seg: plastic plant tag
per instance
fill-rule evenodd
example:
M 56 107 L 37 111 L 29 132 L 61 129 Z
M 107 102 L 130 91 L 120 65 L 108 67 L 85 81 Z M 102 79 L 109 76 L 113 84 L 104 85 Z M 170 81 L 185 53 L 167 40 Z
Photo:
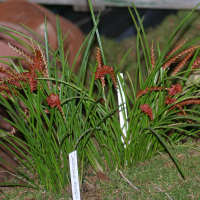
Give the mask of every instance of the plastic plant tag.
M 123 135 L 126 137 L 127 135 L 126 130 L 127 132 L 128 126 L 128 122 L 126 121 L 127 117 L 127 113 L 126 102 L 124 93 L 121 82 L 120 83 L 120 79 L 118 75 L 118 84 L 119 86 L 117 91 L 118 99 L 118 105 L 120 106 L 119 109 L 119 114 L 120 126 L 122 130 Z M 120 73 L 121 78 L 123 79 L 123 73 Z M 121 135 L 121 139 L 124 144 L 124 140 L 122 136 Z
M 76 150 L 72 152 L 69 155 L 70 171 L 71 178 L 72 194 L 73 200 L 81 200 L 80 196 L 79 179 L 78 173 L 77 158 L 77 152 Z

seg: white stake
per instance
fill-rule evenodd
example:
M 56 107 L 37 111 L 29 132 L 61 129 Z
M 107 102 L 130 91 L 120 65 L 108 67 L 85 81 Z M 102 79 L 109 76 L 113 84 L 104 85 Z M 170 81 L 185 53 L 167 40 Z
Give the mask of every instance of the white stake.
M 120 106 L 119 109 L 119 114 L 120 126 L 125 137 L 127 136 L 128 124 L 127 120 L 126 122 L 127 117 L 127 113 L 126 102 L 124 92 L 122 88 L 122 85 L 118 76 L 118 84 L 119 82 L 118 86 L 119 86 L 117 91 L 118 99 L 118 105 Z M 123 79 L 123 73 L 120 73 L 121 78 Z M 124 140 L 122 136 L 121 135 L 121 139 L 124 144 Z
M 77 152 L 76 150 L 72 152 L 69 155 L 70 171 L 71 178 L 72 194 L 73 200 L 81 200 L 80 195 L 79 178 L 78 174 L 77 159 Z

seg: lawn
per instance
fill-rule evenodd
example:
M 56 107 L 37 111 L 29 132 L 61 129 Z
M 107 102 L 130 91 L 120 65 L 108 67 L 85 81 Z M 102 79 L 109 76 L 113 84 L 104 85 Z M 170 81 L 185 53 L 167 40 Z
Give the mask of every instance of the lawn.
M 81 200 L 91 199 L 96 200 L 96 199 L 109 200 L 138 200 L 153 199 L 151 200 L 160 199 L 164 200 L 181 199 L 199 199 L 200 197 L 199 191 L 200 177 L 200 141 L 196 140 L 188 139 L 188 141 L 183 144 L 181 143 L 174 147 L 173 151 L 181 165 L 186 176 L 185 180 L 181 177 L 176 167 L 170 158 L 169 155 L 164 152 L 160 152 L 156 155 L 143 163 L 139 163 L 136 167 L 133 167 L 125 171 L 116 172 L 116 171 L 111 172 L 107 171 L 102 177 L 96 174 L 90 166 L 85 172 L 84 170 L 84 176 L 81 191 Z M 1 188 L 1 192 L 0 199 L 5 200 L 22 200 L 20 199 L 29 200 L 51 200 L 72 199 L 70 186 L 66 187 L 66 190 L 59 194 L 47 192 L 41 187 L 41 191 L 36 191 L 32 189 L 16 187 L 12 188 Z M 10 180 L 10 182 L 15 182 L 18 180 Z M 107 180 L 101 180 L 105 176 Z

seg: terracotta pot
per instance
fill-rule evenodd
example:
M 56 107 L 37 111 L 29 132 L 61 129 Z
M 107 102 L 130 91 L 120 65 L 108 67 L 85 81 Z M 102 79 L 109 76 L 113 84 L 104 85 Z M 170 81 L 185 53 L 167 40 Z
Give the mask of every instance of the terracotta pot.
M 7 43 L 9 43 L 17 48 L 21 49 L 24 53 L 29 54 L 31 53 L 23 46 L 14 39 L 5 33 L 0 31 L 0 56 L 19 56 L 15 51 L 11 50 Z M 39 38 L 37 38 L 37 36 L 27 29 L 23 27 L 16 24 L 5 22 L 1 22 L 0 20 L 0 26 L 7 27 L 7 28 L 15 30 L 23 34 L 33 38 L 35 40 L 36 40 L 42 44 L 45 43 Z M 10 132 L 12 125 L 1 118 L 0 119 L 0 128 L 8 132 Z M 27 39 L 11 31 L 6 31 L 19 38 L 23 41 L 29 44 L 30 44 L 30 40 Z M 0 115 L 5 117 L 9 117 L 8 114 L 6 114 L 5 110 L 1 105 L 0 110 Z M 6 68 L 7 70 L 9 67 L 10 66 L 6 64 L 1 62 L 0 65 Z M 9 58 L 0 58 L 0 60 L 10 63 L 11 62 L 7 59 Z M 22 64 L 25 69 L 27 66 L 25 62 L 21 61 Z M 17 66 L 18 64 L 18 63 L 17 59 L 13 59 L 13 61 Z M 4 76 L 1 72 L 0 74 L 0 78 L 2 78 Z
M 57 22 L 56 24 L 57 16 L 47 9 L 37 4 L 28 1 L 22 0 L 11 0 L 0 3 L 0 10 L 1 16 L 0 18 L 1 22 L 5 22 L 10 24 L 12 23 L 24 28 L 20 23 L 21 23 L 28 27 L 44 39 L 45 27 L 45 15 L 47 20 L 48 38 L 49 44 L 55 51 L 58 47 L 57 40 Z M 69 51 L 68 60 L 70 68 L 74 61 L 76 55 L 79 49 L 83 42 L 83 34 L 80 29 L 68 20 L 61 17 L 59 19 L 60 25 L 63 37 L 69 32 L 68 36 L 64 42 L 64 50 L 66 56 L 68 49 Z M 76 71 L 78 66 L 81 59 L 81 55 L 77 58 L 77 62 L 75 66 L 74 71 Z M 1 49 L 0 54 L 1 56 Z
M 47 9 L 39 5 L 23 0 L 11 0 L 0 3 L 0 11 L 1 15 L 0 20 L 0 26 L 6 27 L 10 29 L 15 30 L 35 40 L 39 43 L 45 45 L 41 38 L 45 39 L 44 38 L 45 30 L 45 15 L 47 20 L 48 38 L 49 44 L 55 51 L 58 47 L 57 40 L 57 22 L 56 24 L 57 16 Z M 69 49 L 68 57 L 68 61 L 70 68 L 74 61 L 76 55 L 79 49 L 83 42 L 83 35 L 79 28 L 77 27 L 69 21 L 59 16 L 59 21 L 63 37 L 69 32 L 67 37 L 63 44 L 65 53 L 66 55 Z M 25 53 L 31 55 L 31 53 L 23 46 L 14 39 L 5 33 L 1 31 L 1 30 L 5 31 L 6 30 L 0 27 L 0 56 L 19 56 L 16 52 L 10 49 L 8 42 L 12 45 L 20 49 Z M 0 118 L 0 128 L 3 126 L 6 131 L 10 132 L 11 125 L 7 122 Z M 13 31 L 8 31 L 8 32 L 19 38 L 30 45 L 30 41 L 24 37 L 12 32 Z M 79 55 L 73 71 L 76 71 L 78 66 L 81 59 L 81 55 Z M 9 58 L 0 58 L 0 60 L 10 63 Z M 6 68 L 10 68 L 6 63 L 0 63 L 2 65 Z M 21 23 L 30 28 L 31 30 L 29 30 L 20 24 Z M 26 68 L 26 63 L 22 61 L 23 68 Z M 40 38 L 31 31 L 32 30 L 40 36 Z M 18 65 L 17 60 L 13 60 L 14 63 Z M 0 73 L 0 78 L 4 75 Z
M 43 45 L 45 45 L 41 38 L 45 39 L 44 38 L 45 30 L 45 15 L 47 20 L 48 40 L 51 47 L 55 50 L 58 48 L 57 37 L 57 16 L 45 8 L 39 5 L 32 3 L 28 1 L 18 0 L 5 1 L 7 2 L 0 3 L 0 11 L 1 15 L 0 20 L 0 26 L 8 28 L 14 30 L 23 34 Z M 66 55 L 69 49 L 68 57 L 68 61 L 70 68 L 74 61 L 76 55 L 79 49 L 83 42 L 83 35 L 80 29 L 73 24 L 69 21 L 59 16 L 59 21 L 63 37 L 69 32 L 67 37 L 63 44 L 64 48 L 65 54 Z M 7 34 L 3 32 L 6 29 L 0 28 L 0 56 L 19 56 L 16 52 L 10 49 L 8 42 L 12 45 L 20 49 L 25 53 L 31 56 L 31 52 L 30 52 L 24 47 L 14 39 Z M 16 158 L 9 154 L 1 144 L 0 146 L 0 157 L 4 158 L 9 163 L 15 167 L 17 166 L 17 162 Z M 0 129 L 10 132 L 12 126 L 7 122 L 0 118 Z M 8 170 L 15 174 L 15 170 L 8 166 L 4 165 L 4 163 L 0 162 L 0 171 Z M 30 41 L 24 37 L 12 32 L 13 31 L 6 31 L 19 38 L 30 45 Z M 0 105 L 0 115 L 5 117 L 9 117 L 7 113 L 4 108 Z M 74 68 L 74 72 L 78 70 L 78 66 L 81 59 L 81 55 L 80 54 Z M 21 23 L 28 27 L 40 36 L 39 37 L 29 30 L 20 24 Z M 0 173 L 2 178 L 4 176 L 10 178 L 10 173 Z M 0 58 L 4 62 L 11 62 L 6 58 Z M 10 67 L 5 63 L 0 63 L 2 65 L 6 68 Z M 21 62 L 24 68 L 26 68 L 26 63 Z M 12 59 L 14 63 L 18 65 L 17 60 Z M 4 180 L 0 178 L 0 183 Z M 3 77 L 3 74 L 0 74 L 0 77 Z
M 11 49 L 8 44 L 9 43 L 13 46 L 17 48 L 22 50 L 23 52 L 27 54 L 31 54 L 30 51 L 14 39 L 8 35 L 11 34 L 17 37 L 23 41 L 31 45 L 30 40 L 16 33 L 11 32 L 13 31 L 6 30 L 2 28 L 0 31 L 0 56 L 19 56 L 15 51 L 11 50 Z M 19 25 L 7 22 L 4 22 L 0 21 L 0 26 L 1 26 L 14 30 L 23 34 L 31 38 L 32 38 L 43 45 L 44 45 L 44 42 L 33 33 L 27 29 Z M 0 60 L 10 63 L 8 59 L 9 58 L 0 58 Z M 5 63 L 0 63 L 0 65 L 4 66 L 6 68 L 10 68 L 8 67 L 10 66 Z M 18 64 L 17 61 L 17 60 L 13 59 L 14 64 Z M 26 67 L 26 65 L 21 59 L 23 67 Z M 1 30 L 5 31 L 8 33 L 8 34 L 4 33 L 5 32 L 1 32 Z M 0 77 L 2 77 L 2 74 L 0 74 Z

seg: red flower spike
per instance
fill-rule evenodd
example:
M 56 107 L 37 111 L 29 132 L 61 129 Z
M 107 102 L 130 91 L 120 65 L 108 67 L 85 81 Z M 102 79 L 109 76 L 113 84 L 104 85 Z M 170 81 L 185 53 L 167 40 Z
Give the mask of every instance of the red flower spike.
M 45 100 L 48 102 L 46 103 L 52 107 L 50 108 L 54 108 L 56 105 L 56 107 L 61 113 L 63 117 L 63 118 L 65 122 L 65 117 L 62 109 L 61 104 L 59 97 L 60 96 L 52 93 L 51 93 L 49 97 Z
M 151 91 L 156 91 L 163 90 L 163 87 L 152 87 L 149 89 L 148 90 L 148 86 L 145 90 L 141 90 L 141 91 L 137 93 L 137 99 L 148 92 L 149 90 L 149 94 Z M 165 90 L 170 90 L 167 88 L 165 88 Z
M 178 92 L 183 92 L 181 88 L 182 88 L 182 85 L 179 85 L 178 83 L 175 85 L 171 85 L 171 88 L 169 88 L 169 95 L 171 96 L 175 96 L 173 95 L 180 93 Z
M 198 57 L 193 63 L 191 67 L 191 69 L 195 69 L 199 67 L 200 63 L 200 58 Z
M 1 91 L 0 94 L 1 95 L 6 99 L 8 99 L 8 98 L 5 93 Z M 11 97 L 12 97 L 12 96 L 10 92 L 7 92 L 7 95 Z
M 9 44 L 11 43 L 8 43 L 9 47 L 13 50 L 18 54 L 24 57 L 25 59 L 26 57 L 26 61 L 31 63 L 32 61 L 33 63 L 33 59 L 31 58 L 30 57 L 30 56 L 26 54 L 22 51 L 11 45 Z M 32 43 L 32 38 L 31 41 Z M 33 46 L 33 43 L 32 44 Z
M 144 90 L 142 90 L 137 93 L 137 99 L 148 92 L 148 87 Z
M 97 49 L 96 56 L 97 66 L 98 68 L 102 68 L 101 54 L 101 51 L 99 47 L 95 48 Z
M 140 105 L 140 107 L 142 111 L 143 112 L 147 114 L 148 114 L 148 115 L 153 123 L 153 115 L 152 110 L 148 104 L 142 104 L 144 105 Z
M 187 116 L 187 115 L 182 106 L 194 104 L 200 104 L 200 100 L 199 99 L 191 98 L 193 99 L 186 100 L 182 102 L 176 104 L 169 109 L 169 111 L 170 111 L 175 108 L 177 108 L 181 110 L 181 112 L 178 112 L 177 115 L 182 115 Z M 165 99 L 165 101 L 166 99 L 165 104 L 171 104 L 177 101 L 177 100 L 170 97 L 166 97 Z M 189 123 L 193 123 L 193 122 L 189 120 L 185 120 Z
M 181 44 L 177 46 L 171 51 L 167 57 L 168 58 L 170 56 L 183 46 L 184 42 L 185 44 L 188 39 L 186 39 L 186 40 L 181 43 Z
M 155 58 L 153 45 L 153 41 L 152 40 L 151 51 L 151 59 L 152 71 L 154 69 L 155 65 Z
M 34 56 L 34 58 L 30 58 L 30 56 L 26 55 L 23 51 L 19 50 L 15 47 L 14 47 L 9 44 L 10 48 L 15 51 L 20 55 L 26 58 L 26 62 L 27 62 L 29 67 L 28 72 L 20 73 L 18 73 L 9 69 L 6 70 L 4 67 L 0 66 L 0 72 L 5 76 L 2 78 L 0 78 L 0 94 L 1 94 L 6 98 L 7 98 L 5 94 L 4 95 L 4 90 L 10 96 L 12 96 L 11 92 L 6 84 L 9 83 L 12 89 L 13 85 L 15 88 L 22 89 L 21 83 L 20 82 L 31 85 L 30 86 L 31 92 L 32 92 L 37 89 L 38 82 L 37 77 L 38 79 L 38 73 L 42 75 L 43 77 L 48 78 L 48 74 L 47 63 L 40 47 L 38 45 L 38 49 L 35 49 L 34 45 L 32 40 L 31 39 L 32 48 Z M 49 81 L 48 83 L 49 87 L 50 87 Z
M 97 72 L 95 72 L 95 80 L 100 79 L 102 86 L 103 88 L 105 85 L 104 75 L 109 74 L 111 77 L 113 82 L 116 89 L 118 88 L 117 85 L 117 80 L 112 66 L 110 67 L 106 66 L 108 65 L 102 65 L 104 66 L 100 69 L 97 69 Z
M 178 103 L 178 105 L 183 106 L 187 105 L 196 104 L 196 105 L 200 104 L 200 99 L 193 99 L 195 98 L 187 100 L 186 100 L 182 102 Z
M 156 91 L 163 90 L 163 87 L 152 87 L 151 86 L 150 91 Z
M 172 74 L 170 75 L 173 76 L 179 72 L 180 70 L 185 64 L 192 55 L 193 55 L 194 51 L 192 51 L 186 56 L 185 57 L 178 65 L 174 70 Z
M 199 99 L 191 98 L 193 99 L 186 100 L 176 104 L 175 105 L 171 107 L 169 111 L 175 108 L 175 107 L 179 108 L 183 113 L 186 111 L 183 111 L 182 106 L 194 104 L 198 104 L 196 105 L 200 104 L 200 100 Z
M 166 97 L 165 100 L 165 104 L 172 104 L 177 101 L 177 100 L 170 97 Z
M 199 48 L 199 45 L 195 45 L 197 46 L 192 47 L 181 52 L 171 58 L 162 66 L 164 71 L 166 69 L 171 65 L 171 64 L 176 62 L 181 56 L 191 52 L 192 51 L 193 51 L 198 48 Z
M 37 89 L 38 80 L 36 78 L 38 77 L 35 72 L 30 72 L 26 74 L 28 81 L 31 91 L 32 92 Z
M 102 87 L 103 89 L 105 86 L 105 84 L 104 75 L 109 74 L 111 77 L 114 84 L 116 90 L 118 88 L 117 85 L 117 80 L 112 66 L 110 67 L 106 66 L 108 65 L 103 65 L 103 68 L 102 66 L 101 59 L 101 55 L 100 48 L 97 48 L 96 59 L 97 63 L 98 61 L 97 65 L 97 69 L 95 73 L 95 80 L 100 79 Z
M 9 95 L 8 96 L 12 97 L 12 94 L 10 90 L 6 84 L 1 84 L 0 87 L 0 93 L 3 97 L 7 99 L 8 98 L 5 94 L 4 92 L 5 92 Z M 11 89 L 15 95 L 18 95 L 12 88 Z
M 0 67 L 0 71 L 3 75 L 4 73 L 4 77 L 0 78 L 0 90 L 5 90 L 9 91 L 7 84 L 8 83 L 13 86 L 18 87 L 16 88 L 20 89 L 22 88 L 20 82 L 20 81 L 25 82 L 26 82 L 26 77 L 25 73 L 20 73 L 14 72 L 9 69 L 5 70 L 1 65 Z
M 49 106 L 50 104 L 51 108 L 54 108 L 55 106 L 58 107 L 62 104 L 61 103 L 59 99 L 59 95 L 56 95 L 52 93 L 50 95 L 46 100 Z

